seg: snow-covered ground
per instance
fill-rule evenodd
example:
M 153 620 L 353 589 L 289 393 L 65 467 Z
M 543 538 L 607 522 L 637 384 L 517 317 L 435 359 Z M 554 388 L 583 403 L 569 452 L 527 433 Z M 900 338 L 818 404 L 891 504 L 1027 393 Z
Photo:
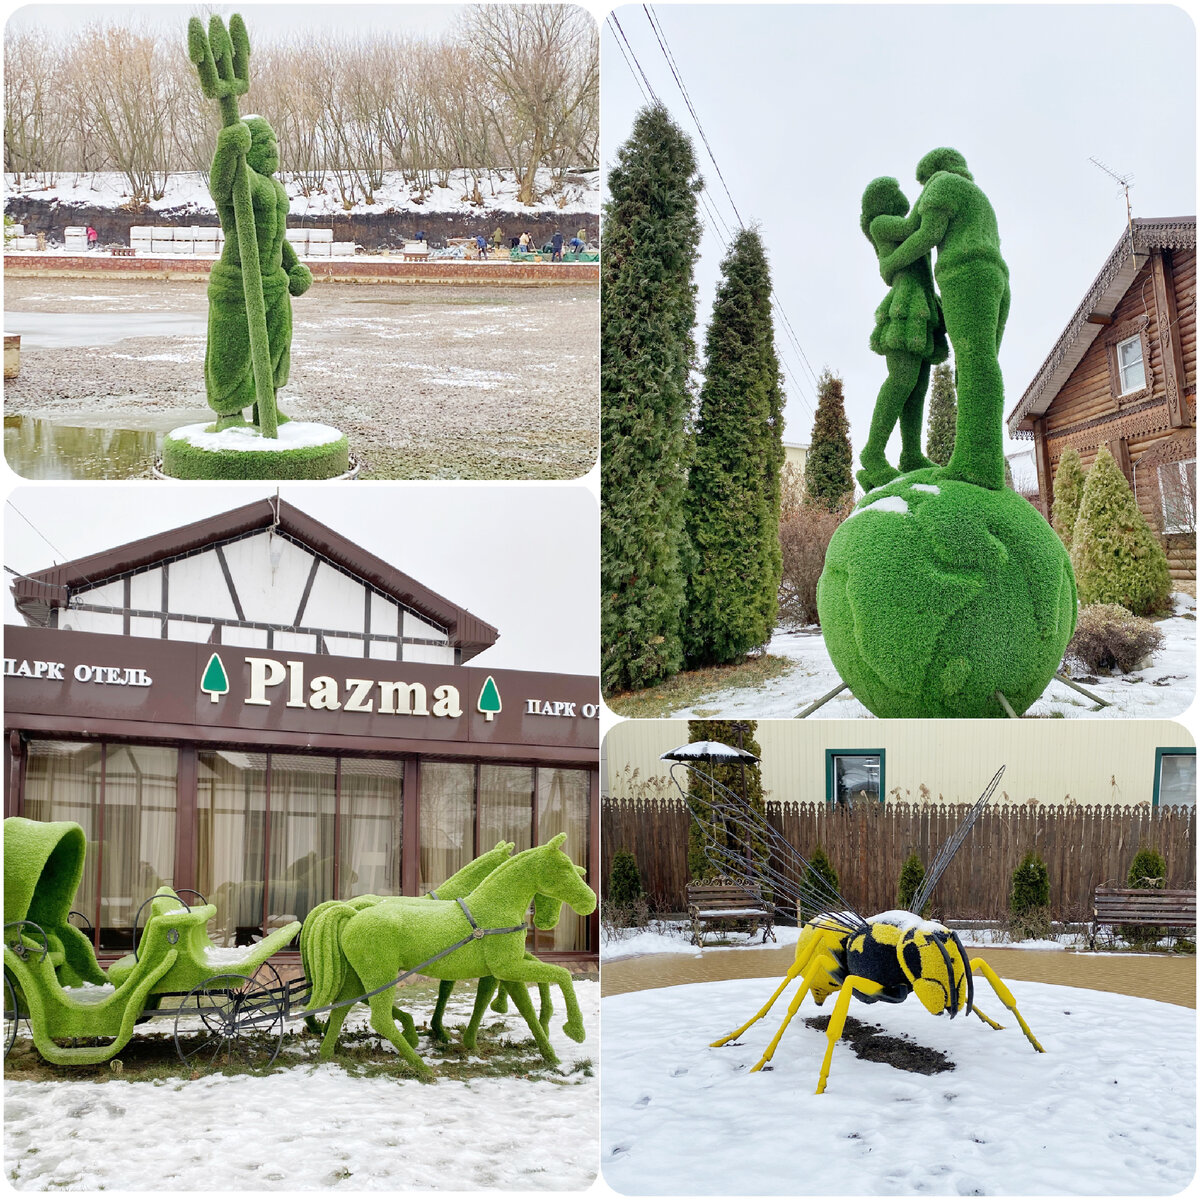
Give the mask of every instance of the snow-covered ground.
M 655 954 L 684 954 L 699 958 L 706 953 L 763 948 L 761 933 L 730 932 L 723 935 L 721 944 L 716 944 L 716 933 L 708 933 L 703 950 L 692 942 L 690 922 L 652 920 L 647 928 L 615 931 L 602 926 L 600 951 L 602 963 Z M 1014 948 L 1044 950 L 1065 950 L 1086 943 L 1084 935 L 1065 935 L 1059 940 L 1032 939 L 1013 943 L 1002 931 L 988 928 L 968 929 L 955 925 L 963 946 L 985 947 L 1002 945 Z M 777 942 L 766 945 L 792 945 L 798 940 L 800 929 L 794 926 L 777 925 L 773 927 Z
M 1005 1029 L 994 1032 L 978 1020 L 934 1018 L 917 1002 L 851 1006 L 851 1015 L 888 1033 L 947 1054 L 955 1070 L 928 1076 L 857 1058 L 850 1044 L 838 1043 L 825 1094 L 813 1094 L 827 1040 L 803 1020 L 824 1011 L 805 1003 L 781 1040 L 770 1072 L 749 1073 L 784 1015 L 784 1000 L 736 1043 L 713 1049 L 708 1044 L 741 1024 L 763 1004 L 775 985 L 766 979 L 739 979 L 639 991 L 605 998 L 601 1168 L 608 1183 L 619 1192 L 649 1195 L 726 1194 L 947 1194 L 1162 1195 L 1185 1188 L 1195 1169 L 1195 1010 L 1136 997 L 1030 982 L 1012 984 L 1020 1010 L 1047 1053 L 1037 1054 L 984 982 L 976 996 Z
M 236 1190 L 460 1190 L 575 1191 L 587 1188 L 595 1178 L 598 1152 L 598 1079 L 580 1064 L 598 1061 L 598 983 L 576 982 L 588 1040 L 578 1045 L 562 1035 L 563 1011 L 558 997 L 549 1035 L 562 1064 L 539 1078 L 477 1078 L 467 1082 L 443 1079 L 432 1085 L 395 1077 L 355 1076 L 337 1064 L 317 1064 L 305 1065 L 262 1076 L 209 1075 L 193 1080 L 125 1081 L 116 1076 L 51 1082 L 4 1082 L 5 1175 L 14 1188 L 25 1190 L 231 1191 Z M 473 989 L 460 988 L 451 1000 L 447 1028 L 467 1022 Z M 529 1037 L 523 1022 L 512 1010 L 505 1017 L 489 1013 L 484 1025 L 502 1021 L 516 1040 Z M 440 1054 L 422 1038 L 421 1054 L 436 1073 Z M 361 1009 L 349 1022 L 365 1026 L 366 1009 Z M 394 1053 L 381 1043 L 380 1059 Z
M 1033 717 L 1140 718 L 1174 718 L 1186 711 L 1196 693 L 1197 661 L 1196 626 L 1197 600 L 1184 592 L 1173 594 L 1174 615 L 1157 623 L 1165 638 L 1147 670 L 1121 675 L 1095 677 L 1098 681 L 1083 685 L 1110 703 L 1096 713 L 1092 702 L 1055 679 L 1025 715 Z M 756 719 L 791 718 L 842 682 L 828 655 L 819 627 L 811 627 L 799 632 L 776 631 L 767 652 L 789 660 L 795 665 L 782 674 L 758 686 L 717 690 L 696 700 L 694 705 L 661 715 L 667 717 L 697 719 L 752 717 Z M 814 716 L 827 719 L 872 717 L 870 711 L 846 691 L 821 707 Z
M 567 182 L 559 193 L 552 193 L 551 171 L 539 170 L 535 185 L 543 199 L 530 207 L 517 203 L 519 184 L 511 171 L 480 177 L 483 208 L 470 203 L 475 185 L 465 170 L 453 171 L 448 188 L 434 187 L 421 203 L 399 172 L 385 172 L 384 185 L 373 194 L 374 203 L 345 208 L 331 175 L 325 182 L 324 190 L 304 195 L 296 181 L 283 172 L 280 176 L 290 198 L 290 216 L 304 220 L 389 212 L 414 213 L 452 213 L 485 217 L 489 211 L 529 212 L 550 211 L 566 215 L 599 213 L 599 171 L 570 176 L 586 182 Z M 32 179 L 23 180 L 19 189 L 14 175 L 5 175 L 6 195 L 18 194 L 63 205 L 118 207 L 129 202 L 128 186 L 123 176 L 115 171 L 80 174 L 63 173 L 48 187 Z M 149 203 L 148 214 L 170 211 L 177 222 L 185 212 L 217 219 L 207 185 L 198 173 L 182 172 L 169 175 L 162 199 Z

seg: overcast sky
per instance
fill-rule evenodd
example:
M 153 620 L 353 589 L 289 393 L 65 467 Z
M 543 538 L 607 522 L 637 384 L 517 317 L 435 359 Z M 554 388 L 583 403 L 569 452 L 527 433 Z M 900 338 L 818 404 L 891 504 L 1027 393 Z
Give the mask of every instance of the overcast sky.
M 868 347 L 874 311 L 885 293 L 874 253 L 858 227 L 862 190 L 877 175 L 895 176 L 911 202 L 919 196 L 915 165 L 929 149 L 948 144 L 960 150 L 997 213 L 1003 251 L 1011 272 L 1012 305 L 1000 357 L 1006 385 L 1005 414 L 1017 403 L 1126 227 L 1125 203 L 1120 185 L 1089 161 L 1091 155 L 1132 180 L 1134 217 L 1195 215 L 1195 29 L 1182 9 L 1162 5 L 1056 6 L 650 5 L 743 221 L 761 223 L 777 295 L 815 375 L 826 365 L 844 379 L 856 464 L 886 366 Z M 732 207 L 641 6 L 625 5 L 614 12 L 651 86 L 692 139 L 709 200 L 730 228 L 737 228 Z M 609 20 L 602 30 L 603 159 L 608 166 L 645 99 Z M 777 326 L 776 339 L 787 375 L 786 441 L 809 442 L 816 396 L 813 378 Z M 723 246 L 702 207 L 706 228 L 697 275 L 701 328 L 709 319 Z
M 280 497 L 499 629 L 497 645 L 472 660 L 472 665 L 592 675 L 598 668 L 598 512 L 595 500 L 583 487 L 566 485 L 352 484 L 281 486 Z M 4 521 L 5 623 L 22 624 L 9 592 L 13 571 L 31 572 L 188 523 L 275 494 L 266 484 L 191 486 L 141 482 L 129 485 L 60 483 L 17 487 L 10 493 Z
M 252 52 L 256 35 L 267 38 L 285 36 L 299 27 L 351 34 L 364 29 L 379 28 L 420 35 L 435 35 L 448 29 L 465 6 L 453 4 L 295 4 L 291 3 L 245 4 L 123 4 L 85 3 L 77 4 L 33 4 L 14 9 L 7 23 L 12 30 L 34 28 L 70 35 L 80 27 L 98 21 L 106 23 L 134 24 L 186 38 L 186 25 L 190 16 L 218 13 L 226 18 L 238 11 L 245 18 L 250 31 Z

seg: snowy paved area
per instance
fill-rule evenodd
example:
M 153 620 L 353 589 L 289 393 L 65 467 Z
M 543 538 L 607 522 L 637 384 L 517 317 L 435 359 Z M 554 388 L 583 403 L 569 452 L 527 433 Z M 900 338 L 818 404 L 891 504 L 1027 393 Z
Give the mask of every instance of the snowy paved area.
M 465 1082 L 443 1079 L 432 1085 L 391 1077 L 357 1077 L 335 1064 L 296 1066 L 264 1077 L 211 1075 L 191 1081 L 128 1082 L 105 1076 L 66 1082 L 5 1081 L 5 1173 L 13 1187 L 25 1190 L 378 1190 L 582 1190 L 596 1178 L 598 1079 L 578 1066 L 585 1060 L 598 1061 L 598 983 L 575 982 L 588 1035 L 579 1045 L 563 1037 L 561 1002 L 551 1023 L 551 1039 L 562 1065 L 542 1078 L 480 1078 Z M 459 989 L 451 1003 L 448 1028 L 465 1021 L 471 1004 L 467 989 Z M 520 1040 L 528 1036 L 522 1021 L 511 1012 L 503 1018 L 490 1013 L 484 1025 L 500 1020 Z M 423 1039 L 421 1052 L 436 1072 L 439 1056 Z
M 1094 713 L 1092 702 L 1055 680 L 1025 715 L 1041 717 L 1172 718 L 1183 714 L 1196 694 L 1196 599 L 1184 593 L 1173 595 L 1175 615 L 1157 623 L 1165 638 L 1148 669 L 1124 676 L 1100 677 L 1086 687 L 1110 702 L 1110 706 Z M 708 694 L 689 707 L 661 715 L 678 718 L 792 718 L 841 682 L 826 649 L 818 626 L 798 632 L 777 631 L 767 650 L 796 664 L 785 673 L 755 687 L 729 689 Z M 845 691 L 813 714 L 824 719 L 872 717 L 870 711 Z
M 1007 1027 L 996 1033 L 973 1018 L 935 1019 L 913 999 L 899 1005 L 852 1005 L 851 1014 L 892 1034 L 947 1053 L 956 1069 L 927 1077 L 856 1057 L 848 1043 L 837 1046 L 825 1095 L 814 1094 L 826 1038 L 802 1021 L 822 1011 L 804 1005 L 778 1047 L 772 1072 L 749 1073 L 783 1015 L 780 1006 L 736 1043 L 715 1050 L 707 1044 L 743 1022 L 765 1002 L 775 983 L 765 979 L 741 979 L 628 993 L 603 1000 L 602 1171 L 608 1183 L 619 1192 L 643 1194 L 1042 1194 L 1161 1195 L 1185 1188 L 1195 1169 L 1195 1010 L 1138 998 L 1026 981 L 1012 985 L 1023 1014 L 1048 1053 L 1036 1054 L 983 982 L 977 993 L 987 1012 Z

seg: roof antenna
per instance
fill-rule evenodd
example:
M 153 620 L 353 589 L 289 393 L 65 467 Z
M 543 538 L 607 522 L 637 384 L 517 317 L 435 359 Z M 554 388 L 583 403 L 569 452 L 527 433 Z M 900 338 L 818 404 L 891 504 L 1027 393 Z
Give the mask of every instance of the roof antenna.
M 1120 184 L 1123 190 L 1127 208 L 1127 219 L 1130 239 L 1131 253 L 1133 250 L 1132 212 L 1129 196 L 1129 191 L 1134 177 L 1132 173 L 1122 176 L 1094 157 L 1089 156 L 1088 160 Z

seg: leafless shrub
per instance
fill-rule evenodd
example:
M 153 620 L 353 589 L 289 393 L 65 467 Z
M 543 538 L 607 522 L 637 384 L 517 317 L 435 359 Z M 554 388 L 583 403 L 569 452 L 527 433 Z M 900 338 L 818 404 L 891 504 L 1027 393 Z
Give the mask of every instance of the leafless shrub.
M 1149 654 L 1159 648 L 1163 640 L 1163 633 L 1152 621 L 1137 616 L 1119 605 L 1095 604 L 1084 607 L 1080 612 L 1075 632 L 1063 656 L 1068 662 L 1080 665 L 1090 671 L 1117 671 L 1127 673 Z

